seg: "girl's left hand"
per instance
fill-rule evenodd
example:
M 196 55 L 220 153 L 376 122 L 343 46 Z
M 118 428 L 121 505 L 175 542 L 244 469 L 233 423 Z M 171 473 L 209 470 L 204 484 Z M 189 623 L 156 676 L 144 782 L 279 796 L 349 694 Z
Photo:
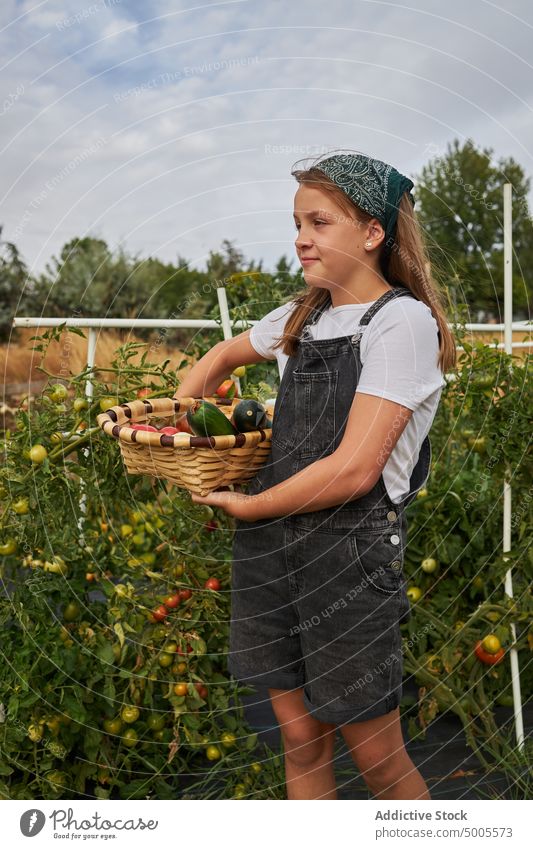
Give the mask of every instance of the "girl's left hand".
M 222 508 L 229 515 L 239 519 L 247 520 L 251 520 L 251 509 L 253 498 L 254 497 L 243 493 L 238 483 L 232 492 L 227 488 L 221 488 L 212 492 L 205 496 L 201 496 L 195 493 L 191 493 L 191 498 L 193 502 L 200 504 L 205 504 Z

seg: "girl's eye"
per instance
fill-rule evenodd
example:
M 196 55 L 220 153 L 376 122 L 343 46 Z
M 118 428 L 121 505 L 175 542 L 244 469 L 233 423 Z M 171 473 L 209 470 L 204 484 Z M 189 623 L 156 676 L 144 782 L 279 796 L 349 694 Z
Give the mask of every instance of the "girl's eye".
M 313 221 L 316 224 L 326 224 L 327 222 L 320 220 L 317 219 Z M 296 224 L 294 225 L 296 230 L 299 230 L 300 226 L 299 224 Z

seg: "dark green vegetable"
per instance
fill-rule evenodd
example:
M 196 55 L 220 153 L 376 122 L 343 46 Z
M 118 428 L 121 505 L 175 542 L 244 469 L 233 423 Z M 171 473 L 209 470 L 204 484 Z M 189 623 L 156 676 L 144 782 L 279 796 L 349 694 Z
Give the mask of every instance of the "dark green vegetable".
M 253 399 L 242 399 L 234 408 L 232 416 L 232 421 L 238 430 L 243 433 L 266 427 L 266 423 L 268 418 L 265 408 L 261 403 Z
M 203 401 L 199 400 L 194 402 L 188 410 L 186 415 L 188 423 L 195 435 L 202 436 L 237 435 L 238 431 L 226 415 L 215 405 L 207 401 Z

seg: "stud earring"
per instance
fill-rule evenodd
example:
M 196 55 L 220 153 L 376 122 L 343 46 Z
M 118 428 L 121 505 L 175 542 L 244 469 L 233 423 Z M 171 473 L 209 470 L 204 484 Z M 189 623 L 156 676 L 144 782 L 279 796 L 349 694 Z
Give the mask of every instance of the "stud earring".
M 372 244 L 372 242 L 368 241 L 365 244 L 365 246 L 370 247 Z

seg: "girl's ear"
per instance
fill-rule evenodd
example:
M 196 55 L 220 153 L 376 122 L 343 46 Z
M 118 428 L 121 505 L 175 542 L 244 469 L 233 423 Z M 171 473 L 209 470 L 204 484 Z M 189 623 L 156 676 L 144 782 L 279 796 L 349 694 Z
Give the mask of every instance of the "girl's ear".
M 373 249 L 374 248 L 378 247 L 385 238 L 385 231 L 378 219 L 373 219 L 368 223 L 365 235 L 365 244 L 371 241 Z

